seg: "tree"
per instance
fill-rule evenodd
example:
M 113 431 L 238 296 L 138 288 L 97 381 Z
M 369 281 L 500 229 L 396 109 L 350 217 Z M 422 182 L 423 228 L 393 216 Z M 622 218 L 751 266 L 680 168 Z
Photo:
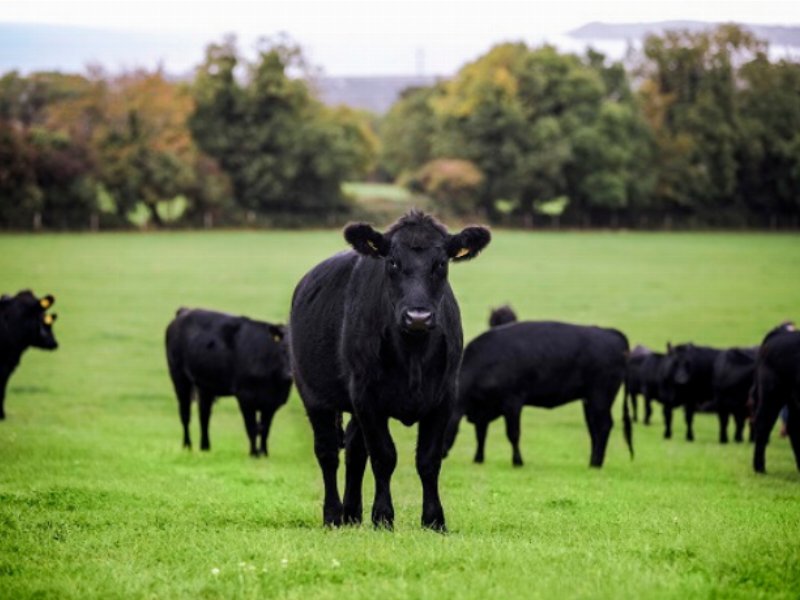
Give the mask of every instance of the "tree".
M 193 89 L 196 107 L 189 121 L 191 132 L 199 146 L 218 161 L 222 169 L 230 176 L 236 200 L 243 208 L 267 213 L 323 211 L 339 211 L 346 207 L 341 191 L 341 182 L 346 175 L 359 172 L 368 162 L 370 142 L 352 118 L 340 121 L 344 113 L 326 110 L 312 95 L 305 80 L 291 76 L 303 74 L 305 65 L 300 49 L 282 39 L 263 43 L 255 62 L 251 63 L 239 56 L 233 37 L 208 47 L 204 64 L 198 70 Z
M 724 25 L 714 30 L 697 32 L 677 31 L 646 38 L 643 52 L 647 60 L 642 73 L 644 78 L 641 97 L 656 137 L 658 182 L 656 186 L 657 201 L 667 210 L 700 215 L 708 219 L 736 208 L 737 188 L 739 121 L 739 83 L 737 74 L 742 65 L 753 60 L 765 59 L 766 44 L 735 25 Z

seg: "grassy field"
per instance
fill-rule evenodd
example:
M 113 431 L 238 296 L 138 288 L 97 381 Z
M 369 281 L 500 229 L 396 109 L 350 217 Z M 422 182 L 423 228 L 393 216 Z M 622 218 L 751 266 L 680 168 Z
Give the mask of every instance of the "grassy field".
M 635 426 L 636 460 L 628 459 L 619 422 L 620 404 L 604 469 L 588 470 L 589 442 L 578 403 L 553 411 L 525 409 L 521 445 L 526 467 L 513 470 L 500 422 L 490 428 L 486 465 L 472 465 L 473 435 L 465 426 L 442 472 L 442 494 L 450 531 L 446 536 L 419 530 L 421 490 L 413 465 L 415 430 L 393 425 L 400 460 L 393 482 L 397 516 L 394 534 L 365 527 L 328 530 L 321 528 L 321 479 L 312 451 L 312 436 L 297 395 L 276 415 L 268 459 L 251 460 L 235 400 L 222 398 L 211 421 L 211 453 L 182 451 L 179 419 L 165 366 L 162 331 L 178 306 L 202 306 L 284 321 L 294 284 L 318 260 L 344 247 L 339 232 L 220 232 L 208 233 L 0 236 L 0 292 L 27 287 L 57 296 L 59 350 L 52 354 L 30 350 L 8 386 L 7 421 L 0 423 L 0 597 L 117 598 L 554 598 L 797 598 L 800 593 L 800 480 L 787 441 L 774 436 L 767 455 L 768 476 L 753 475 L 749 445 L 718 446 L 715 418 L 699 414 L 694 444 L 684 442 L 681 418 L 676 419 L 676 440 L 662 440 L 660 414 L 652 427 Z M 624 330 L 632 342 L 661 347 L 667 340 L 726 345 L 756 345 L 766 330 L 786 318 L 800 318 L 800 241 L 797 237 L 748 234 L 529 233 L 496 231 L 493 243 L 476 262 L 452 267 L 451 279 L 462 308 L 467 340 L 484 329 L 489 306 L 511 301 L 521 316 L 613 325 Z M 373 480 L 364 482 L 368 512 Z

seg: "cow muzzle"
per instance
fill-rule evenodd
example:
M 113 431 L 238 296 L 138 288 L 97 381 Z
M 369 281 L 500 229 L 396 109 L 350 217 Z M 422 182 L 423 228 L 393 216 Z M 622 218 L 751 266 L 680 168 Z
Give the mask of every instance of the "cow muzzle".
M 412 332 L 421 333 L 426 332 L 433 328 L 434 324 L 434 316 L 432 312 L 424 309 L 417 308 L 406 310 L 403 314 L 403 325 L 405 329 Z

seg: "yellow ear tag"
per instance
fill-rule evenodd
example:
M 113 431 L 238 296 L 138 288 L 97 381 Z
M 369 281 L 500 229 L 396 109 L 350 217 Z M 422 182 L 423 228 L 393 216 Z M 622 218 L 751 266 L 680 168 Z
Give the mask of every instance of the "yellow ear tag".
M 273 335 L 273 340 L 276 342 L 280 342 L 282 340 L 281 336 L 277 335 Z
M 367 240 L 367 244 L 373 251 L 378 252 L 378 249 L 374 242 L 371 240 Z
M 461 248 L 457 253 L 454 258 L 461 258 L 465 256 L 470 252 L 468 248 Z
M 44 310 L 48 309 L 51 305 L 51 301 L 47 298 L 44 298 L 40 299 L 40 305 Z
M 53 316 L 48 314 L 44 316 L 44 323 L 47 325 L 52 325 L 52 324 L 54 321 Z

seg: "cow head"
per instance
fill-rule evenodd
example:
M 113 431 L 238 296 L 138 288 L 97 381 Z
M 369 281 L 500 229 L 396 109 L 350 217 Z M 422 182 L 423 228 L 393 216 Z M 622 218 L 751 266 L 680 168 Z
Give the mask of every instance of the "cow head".
M 510 323 L 517 322 L 517 315 L 509 305 L 505 305 L 498 308 L 492 309 L 490 313 L 489 322 L 489 327 L 496 327 Z
M 25 347 L 29 346 L 51 350 L 56 349 L 58 345 L 53 332 L 53 325 L 57 317 L 56 313 L 49 313 L 48 309 L 54 304 L 55 298 L 50 294 L 38 299 L 30 290 L 23 290 L 13 297 L 5 297 L 0 301 L 4 306 L 3 316 L 10 331 L 13 331 L 13 337 Z
M 273 340 L 278 344 L 278 348 L 280 359 L 282 377 L 287 380 L 292 380 L 290 356 L 289 355 L 288 330 L 286 325 L 280 324 L 273 324 L 269 323 L 268 328 Z
M 389 299 L 393 307 L 396 325 L 406 334 L 423 335 L 437 326 L 437 311 L 446 286 L 449 262 L 465 261 L 475 257 L 490 241 L 490 231 L 483 227 L 471 226 L 454 235 L 449 234 L 444 226 L 430 216 L 413 210 L 400 219 L 383 234 L 364 223 L 349 224 L 344 231 L 344 237 L 359 254 L 382 261 L 386 277 Z
M 674 357 L 673 374 L 673 380 L 675 384 L 680 386 L 688 384 L 692 375 L 692 344 L 684 344 L 678 346 L 673 349 L 672 353 Z

